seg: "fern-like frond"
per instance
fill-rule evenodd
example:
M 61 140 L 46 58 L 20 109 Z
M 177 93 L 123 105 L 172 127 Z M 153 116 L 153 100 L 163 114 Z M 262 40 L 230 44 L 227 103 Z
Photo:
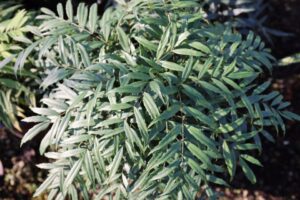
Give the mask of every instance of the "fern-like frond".
M 19 55 L 15 67 L 21 70 L 27 56 L 32 52 L 37 52 L 37 59 L 45 70 L 42 88 L 52 88 L 50 94 L 42 100 L 43 106 L 31 110 L 37 114 L 23 121 L 37 123 L 24 136 L 22 143 L 29 141 L 42 131 L 47 130 L 40 146 L 40 152 L 53 161 L 49 163 L 43 163 L 38 166 L 49 171 L 49 176 L 37 190 L 35 197 L 49 189 L 49 199 L 57 198 L 88 199 L 101 199 L 105 197 L 119 199 L 194 199 L 200 196 L 215 199 L 216 195 L 212 189 L 213 184 L 228 185 L 228 179 L 233 179 L 237 168 L 241 168 L 249 180 L 255 184 L 256 180 L 250 165 L 261 165 L 257 159 L 251 156 L 251 151 L 262 151 L 261 142 L 262 136 L 272 141 L 272 135 L 266 131 L 266 127 L 274 127 L 278 131 L 285 131 L 284 119 L 299 120 L 299 116 L 286 110 L 288 104 L 278 92 L 269 92 L 270 82 L 259 82 L 259 76 L 271 72 L 274 59 L 260 38 L 250 32 L 245 40 L 229 26 L 208 23 L 199 3 L 193 0 L 181 1 L 176 0 L 164 1 L 159 0 L 151 1 L 139 0 L 127 2 L 120 0 L 117 7 L 108 9 L 100 20 L 97 14 L 96 4 L 88 8 L 84 4 L 80 4 L 76 14 L 69 0 L 64 8 L 60 3 L 56 13 L 46 9 L 42 10 L 39 40 L 33 43 Z
M 31 73 L 31 71 L 26 69 L 22 70 L 23 74 L 21 79 L 17 80 L 13 70 L 13 66 L 11 66 L 11 61 L 14 61 L 16 54 L 22 51 L 25 45 L 32 43 L 27 37 L 28 32 L 33 29 L 29 26 L 29 18 L 30 16 L 24 9 L 18 10 L 21 6 L 15 2 L 0 2 L 0 84 L 1 94 L 0 107 L 1 111 L 0 118 L 0 122 L 4 124 L 6 128 L 21 130 L 19 123 L 19 118 L 24 118 L 24 111 L 21 107 L 25 104 L 29 105 L 34 104 L 35 100 L 33 93 L 31 93 L 27 87 L 32 84 L 32 80 L 37 77 Z M 23 84 L 20 83 L 22 79 Z M 25 63 L 27 60 L 22 61 Z

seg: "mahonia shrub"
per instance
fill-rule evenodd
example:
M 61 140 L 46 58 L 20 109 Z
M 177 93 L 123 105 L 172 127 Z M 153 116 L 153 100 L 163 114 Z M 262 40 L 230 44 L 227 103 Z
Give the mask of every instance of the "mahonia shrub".
M 14 56 L 32 42 L 28 37 L 28 35 L 34 28 L 30 25 L 30 21 L 33 17 L 33 13 L 29 13 L 24 10 L 19 8 L 23 7 L 16 1 L 9 1 L 9 2 L 0 0 L 0 123 L 11 130 L 14 129 L 21 131 L 21 127 L 18 118 L 24 118 L 26 113 L 24 108 L 30 105 L 35 105 L 36 100 L 33 91 L 36 86 L 36 81 L 32 80 L 38 80 L 38 77 L 27 68 L 22 69 L 17 78 L 15 77 L 14 68 L 11 62 L 14 60 Z
M 35 196 L 49 190 L 49 199 L 165 199 L 173 199 L 218 198 L 213 189 L 214 184 L 228 186 L 228 181 L 233 179 L 239 167 L 253 184 L 257 181 L 250 166 L 262 164 L 251 153 L 262 150 L 261 138 L 274 141 L 273 135 L 267 130 L 285 131 L 284 119 L 299 120 L 299 116 L 286 110 L 289 105 L 278 92 L 269 90 L 270 81 L 262 81 L 264 76 L 271 72 L 274 59 L 259 37 L 255 36 L 252 32 L 245 38 L 228 26 L 220 24 L 211 24 L 203 17 L 204 13 L 197 1 L 161 0 L 148 1 L 140 0 L 127 2 L 119 0 L 116 7 L 108 8 L 101 18 L 97 15 L 97 4 L 93 5 L 89 8 L 81 3 L 75 11 L 70 0 L 64 5 L 58 4 L 56 13 L 46 9 L 42 9 L 43 14 L 38 17 L 41 21 L 39 38 L 18 56 L 16 70 L 22 69 L 24 59 L 33 51 L 38 53 L 36 59 L 44 68 L 43 80 L 41 87 L 50 91 L 42 100 L 43 106 L 31 109 L 37 114 L 24 120 L 36 123 L 24 136 L 22 144 L 30 140 L 38 134 L 45 134 L 40 145 L 40 153 L 50 159 L 50 163 L 42 163 L 37 166 L 49 171 L 48 177 L 36 191 Z

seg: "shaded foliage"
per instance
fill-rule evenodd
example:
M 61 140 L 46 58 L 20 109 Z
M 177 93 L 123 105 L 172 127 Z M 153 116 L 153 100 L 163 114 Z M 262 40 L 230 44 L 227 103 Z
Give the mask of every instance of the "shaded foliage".
M 24 117 L 24 110 L 22 107 L 31 105 L 35 105 L 35 96 L 33 92 L 34 87 L 37 88 L 34 83 L 33 79 L 38 79 L 36 75 L 32 73 L 31 69 L 26 67 L 22 71 L 21 70 L 17 79 L 13 68 L 9 61 L 15 60 L 15 55 L 21 52 L 28 44 L 33 42 L 27 37 L 32 29 L 30 19 L 33 19 L 33 13 L 29 13 L 24 10 L 19 8 L 23 7 L 15 2 L 8 2 L 0 1 L 0 74 L 0 122 L 4 124 L 7 128 L 21 130 L 19 123 L 18 117 Z

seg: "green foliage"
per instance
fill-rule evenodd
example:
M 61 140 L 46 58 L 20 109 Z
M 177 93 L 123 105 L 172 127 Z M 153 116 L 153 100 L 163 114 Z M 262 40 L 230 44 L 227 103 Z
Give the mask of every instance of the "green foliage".
M 300 63 L 300 53 L 296 53 L 296 54 L 289 56 L 283 58 L 279 60 L 278 65 L 281 66 L 287 66 L 293 64 Z
M 24 110 L 22 109 L 22 105 L 35 105 L 35 96 L 27 86 L 32 85 L 32 80 L 38 78 L 29 70 L 25 69 L 21 70 L 17 78 L 10 62 L 14 60 L 15 54 L 19 53 L 24 47 L 31 43 L 30 39 L 26 36 L 33 28 L 29 24 L 30 15 L 24 10 L 18 10 L 22 6 L 13 2 L 0 2 L 0 74 L 0 122 L 4 124 L 4 126 L 11 129 L 14 128 L 18 130 L 21 130 L 17 117 L 21 117 L 24 118 Z
M 41 85 L 45 89 L 50 87 L 50 94 L 42 100 L 44 107 L 31 109 L 37 114 L 24 120 L 37 123 L 24 136 L 22 143 L 27 142 L 41 132 L 47 130 L 40 146 L 40 152 L 53 162 L 39 164 L 38 167 L 49 171 L 48 177 L 35 193 L 35 197 L 48 190 L 50 199 L 78 198 L 91 199 L 101 199 L 106 196 L 113 199 L 193 199 L 207 196 L 215 200 L 216 196 L 211 187 L 216 184 L 228 186 L 228 180 L 233 179 L 237 168 L 241 168 L 245 175 L 253 184 L 257 181 L 250 166 L 261 164 L 250 152 L 262 150 L 261 139 L 275 140 L 265 128 L 274 127 L 278 133 L 285 130 L 284 119 L 299 120 L 299 116 L 286 110 L 288 104 L 278 92 L 269 91 L 270 81 L 262 82 L 259 77 L 271 71 L 274 59 L 262 41 L 251 32 L 245 39 L 229 27 L 219 24 L 210 24 L 204 19 L 202 10 L 196 1 L 161 0 L 149 1 L 142 0 L 127 2 L 119 0 L 116 8 L 108 8 L 100 20 L 98 16 L 96 4 L 90 8 L 81 3 L 75 11 L 69 0 L 65 6 L 58 4 L 56 13 L 47 9 L 42 9 L 43 14 L 37 17 L 43 21 L 39 27 L 40 37 L 20 54 L 15 65 L 17 70 L 21 69 L 27 56 L 33 51 L 38 53 L 36 58 L 44 68 L 45 76 Z

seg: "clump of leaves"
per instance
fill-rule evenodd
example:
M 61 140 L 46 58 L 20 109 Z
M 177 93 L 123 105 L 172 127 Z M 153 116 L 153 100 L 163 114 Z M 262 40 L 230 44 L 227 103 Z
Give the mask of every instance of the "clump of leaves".
M 11 2 L 1 1 L 0 4 L 0 123 L 3 123 L 5 127 L 12 129 L 14 128 L 20 131 L 21 129 L 19 122 L 18 117 L 25 118 L 24 111 L 22 107 L 30 105 L 35 105 L 35 96 L 32 91 L 28 87 L 29 85 L 34 86 L 31 81 L 38 78 L 28 69 L 23 69 L 17 79 L 12 65 L 10 65 L 10 61 L 14 60 L 15 54 L 19 53 L 23 48 L 32 42 L 27 36 L 30 31 L 34 29 L 29 24 L 29 20 L 33 17 L 23 9 L 19 10 L 22 6 L 16 2 L 12 1 Z
M 27 142 L 44 130 L 48 130 L 40 146 L 40 152 L 53 162 L 38 164 L 40 168 L 49 170 L 49 175 L 43 184 L 36 190 L 36 196 L 49 189 L 49 199 L 80 199 L 79 195 L 86 199 L 101 199 L 105 196 L 116 199 L 193 199 L 207 196 L 212 199 L 217 198 L 211 187 L 216 184 L 228 185 L 226 181 L 234 178 L 236 170 L 240 167 L 251 182 L 256 183 L 256 178 L 250 166 L 262 164 L 250 153 L 254 151 L 262 151 L 261 141 L 262 137 L 274 142 L 273 134 L 269 133 L 265 128 L 274 127 L 278 133 L 285 130 L 284 119 L 299 120 L 299 116 L 286 110 L 289 105 L 278 92 L 269 91 L 270 81 L 262 82 L 259 76 L 271 72 L 274 59 L 262 41 L 251 32 L 245 39 L 229 27 L 219 24 L 210 24 L 204 19 L 202 10 L 197 1 L 160 0 L 150 1 L 140 0 L 127 2 L 119 0 L 118 6 L 108 9 L 99 20 L 96 4 L 90 7 L 80 4 L 75 12 L 69 0 L 64 10 L 62 3 L 57 5 L 57 14 L 47 9 L 42 9 L 40 32 L 43 36 L 26 49 L 18 58 L 17 69 L 22 68 L 22 61 L 33 49 L 39 53 L 38 59 L 43 64 L 46 75 L 41 87 L 51 89 L 50 95 L 42 100 L 44 107 L 31 109 L 37 114 L 24 120 L 37 123 L 23 138 L 22 143 Z

